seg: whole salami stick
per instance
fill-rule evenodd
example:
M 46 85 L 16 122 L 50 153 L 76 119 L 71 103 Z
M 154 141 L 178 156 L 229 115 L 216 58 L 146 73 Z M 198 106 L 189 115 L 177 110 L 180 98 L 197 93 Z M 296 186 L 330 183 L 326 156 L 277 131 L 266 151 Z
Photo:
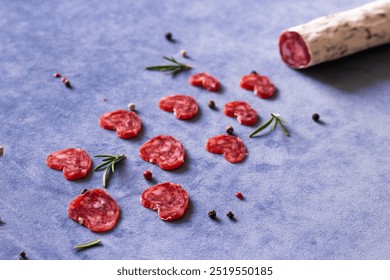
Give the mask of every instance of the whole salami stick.
M 324 62 L 333 60 L 373 47 L 385 44 L 390 43 L 390 0 L 379 0 L 354 9 L 318 18 L 307 23 L 290 28 L 282 32 L 279 38 L 279 49 L 282 60 L 291 67 L 296 68 L 306 68 Z

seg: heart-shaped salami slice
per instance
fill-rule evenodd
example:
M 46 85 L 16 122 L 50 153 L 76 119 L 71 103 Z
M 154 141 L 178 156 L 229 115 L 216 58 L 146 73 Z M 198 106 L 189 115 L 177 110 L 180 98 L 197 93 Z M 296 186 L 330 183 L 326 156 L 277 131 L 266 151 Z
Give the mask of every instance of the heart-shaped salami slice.
M 184 95 L 170 95 L 172 96 L 167 96 L 160 99 L 159 104 L 160 109 L 169 112 L 173 112 L 177 119 L 186 120 L 195 117 L 198 112 L 198 105 L 196 101 L 193 97 Z
M 60 150 L 53 153 L 49 155 L 46 159 L 46 164 L 51 168 L 57 170 L 62 170 L 65 178 L 69 180 L 74 180 L 85 177 L 89 172 L 91 168 L 92 162 L 90 156 L 84 150 L 75 148 L 70 148 L 68 149 Z
M 151 139 L 142 145 L 139 150 L 139 155 L 142 159 L 151 163 L 155 163 L 162 169 L 166 170 L 170 170 L 178 168 L 184 163 L 185 151 L 183 145 L 177 140 L 174 137 L 166 135 L 160 135 Z
M 137 136 L 141 129 L 142 124 L 140 119 L 136 113 L 132 111 L 120 110 L 109 112 L 102 115 L 99 121 L 99 125 L 105 129 L 112 130 L 116 130 L 116 134 L 121 138 L 125 139 L 130 138 Z
M 91 189 L 73 199 L 68 206 L 68 216 L 73 220 L 85 226 L 92 231 L 97 232 L 104 232 L 110 230 L 115 226 L 119 216 L 120 208 L 117 202 L 105 191 L 101 189 Z
M 188 201 L 189 201 L 187 192 L 183 189 L 181 185 L 169 182 L 165 182 L 160 184 L 155 185 L 147 189 L 141 194 L 140 201 L 142 205 L 146 208 L 157 211 L 160 219 L 165 220 L 175 220 L 183 216 L 186 211 L 188 207 Z
M 206 150 L 212 153 L 219 154 L 223 154 L 226 160 L 232 163 L 236 163 L 241 161 L 245 158 L 246 154 L 246 149 L 244 144 L 240 138 L 234 136 L 228 135 L 219 135 L 208 139 L 206 146 Z
M 224 111 L 224 115 L 232 117 L 236 117 L 238 122 L 244 125 L 250 126 L 256 123 L 258 116 L 257 112 L 246 102 L 242 101 L 231 101 L 233 102 L 228 102 L 225 104 Z
M 201 72 L 203 73 L 199 73 L 192 75 L 189 79 L 189 84 L 195 86 L 202 87 L 207 90 L 213 92 L 218 92 L 219 88 L 220 88 L 220 84 L 218 79 L 205 72 Z
M 243 76 L 240 82 L 240 86 L 245 89 L 249 90 L 253 90 L 255 95 L 261 98 L 268 98 L 272 97 L 275 91 L 275 87 L 266 76 L 263 76 L 256 73 L 251 73 L 251 74 Z

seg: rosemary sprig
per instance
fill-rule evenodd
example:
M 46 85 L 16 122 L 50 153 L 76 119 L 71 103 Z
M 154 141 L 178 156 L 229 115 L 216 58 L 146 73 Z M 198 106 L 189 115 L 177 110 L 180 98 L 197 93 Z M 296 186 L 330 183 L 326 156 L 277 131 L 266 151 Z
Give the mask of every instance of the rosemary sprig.
M 183 64 L 177 61 L 172 57 L 169 57 L 163 56 L 164 59 L 172 63 L 173 64 L 161 65 L 155 66 L 151 66 L 144 68 L 147 70 L 165 72 L 167 72 L 172 75 L 175 75 L 181 71 L 183 71 L 191 69 L 192 67 L 188 65 Z
M 286 136 L 289 136 L 289 133 L 285 126 L 282 124 L 287 122 L 281 118 L 279 114 L 273 113 L 271 113 L 271 118 L 264 124 L 256 129 L 251 133 L 250 133 L 249 137 L 252 137 L 269 126 L 273 121 L 274 123 L 271 129 L 272 130 L 274 130 L 278 124 L 281 128 L 283 132 Z
M 77 245 L 72 248 L 77 249 L 83 249 L 88 248 L 94 246 L 98 244 L 100 244 L 101 240 L 99 239 L 85 243 Z
M 105 188 L 107 184 L 107 176 L 108 178 L 110 172 L 113 173 L 115 172 L 115 164 L 117 163 L 126 157 L 125 154 L 117 155 L 98 154 L 100 155 L 98 155 L 93 156 L 99 158 L 103 158 L 102 163 L 95 167 L 94 171 L 99 171 L 104 169 L 103 178 L 102 177 L 103 185 Z

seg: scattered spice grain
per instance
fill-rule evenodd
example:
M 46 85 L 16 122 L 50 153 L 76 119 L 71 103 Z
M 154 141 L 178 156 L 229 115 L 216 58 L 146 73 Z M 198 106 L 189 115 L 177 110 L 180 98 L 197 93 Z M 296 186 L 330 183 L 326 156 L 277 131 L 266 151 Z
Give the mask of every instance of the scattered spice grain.
M 241 192 L 237 192 L 235 195 L 236 197 L 242 200 L 243 198 L 244 200 L 244 197 L 242 193 Z
M 318 113 L 314 113 L 312 116 L 312 119 L 316 122 L 318 122 L 320 118 L 319 114 Z
M 213 210 L 208 212 L 208 216 L 212 219 L 215 219 L 216 217 L 216 212 L 217 211 Z
M 146 180 L 151 181 L 153 177 L 153 175 L 151 171 L 147 170 L 145 171 L 144 171 L 143 175 Z
M 215 102 L 212 100 L 211 99 L 208 103 L 209 108 L 214 109 L 216 108 Z
M 228 218 L 233 219 L 234 217 L 234 215 L 230 210 L 227 214 L 227 216 Z
M 227 126 L 225 130 L 226 130 L 226 131 L 229 135 L 233 135 L 234 131 L 233 127 L 231 126 Z

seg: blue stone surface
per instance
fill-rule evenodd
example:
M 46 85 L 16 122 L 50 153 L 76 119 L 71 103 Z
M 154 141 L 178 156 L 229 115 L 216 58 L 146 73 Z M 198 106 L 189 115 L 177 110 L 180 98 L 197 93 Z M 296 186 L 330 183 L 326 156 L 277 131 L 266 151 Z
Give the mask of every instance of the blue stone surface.
M 0 159 L 0 259 L 16 259 L 23 249 L 30 259 L 369 259 L 390 259 L 390 128 L 390 45 L 379 47 L 340 60 L 299 71 L 291 69 L 281 61 L 277 46 L 278 37 L 282 30 L 324 15 L 356 7 L 369 2 L 365 0 L 337 1 L 241 1 L 237 0 L 223 1 L 119 1 L 3 1 L 0 11 L 0 146 L 4 146 L 4 154 Z M 128 158 L 119 164 L 106 189 L 121 205 L 121 219 L 113 230 L 103 234 L 95 234 L 67 217 L 67 204 L 84 189 L 101 187 L 102 172 L 93 172 L 79 181 L 67 181 L 60 172 L 47 167 L 44 160 L 52 152 L 70 147 L 86 149 L 90 156 L 102 153 L 126 154 Z M 173 222 L 163 222 L 156 213 L 140 205 L 140 194 L 154 183 L 144 180 L 142 173 L 151 169 L 156 183 L 167 181 L 181 184 L 189 193 L 190 207 L 183 218 Z M 160 134 L 169 134 L 181 141 L 186 149 L 186 162 L 179 170 L 165 171 L 139 158 L 138 149 L 144 142 Z M 262 125 L 273 111 L 286 119 L 291 136 L 285 137 L 280 129 L 251 138 L 247 135 L 255 128 L 243 126 L 223 114 L 224 103 L 235 100 L 245 100 L 259 112 Z M 100 116 L 109 111 L 126 108 L 129 102 L 135 103 L 143 125 L 142 132 L 134 139 L 124 140 L 97 125 Z M 247 147 L 248 155 L 243 163 L 231 164 L 220 155 L 208 153 L 204 147 L 208 138 L 225 132 L 226 125 L 231 125 Z M 193 121 L 181 121 L 158 108 L 159 98 L 174 93 L 191 95 L 199 102 L 200 114 Z M 268 101 L 238 87 L 241 77 L 253 70 L 268 76 L 277 88 L 277 96 Z M 193 70 L 172 77 L 165 74 L 143 70 L 147 66 L 165 63 L 161 56 L 170 56 L 193 66 Z M 205 71 L 220 79 L 223 90 L 217 94 L 187 84 L 189 75 Z M 100 238 L 103 245 L 81 251 L 74 250 L 72 246 Z M 65 75 L 74 86 L 70 90 L 52 76 L 56 71 Z M 217 210 L 218 221 L 210 220 L 207 214 L 211 210 Z M 316 123 L 310 118 L 315 111 L 320 115 L 322 123 Z M 215 101 L 218 110 L 212 110 L 206 105 L 210 99 Z M 175 44 L 164 39 L 166 32 L 172 32 Z M 226 217 L 228 210 L 236 214 L 234 222 Z M 241 191 L 246 199 L 240 200 L 233 195 Z M 187 50 L 189 58 L 180 57 L 181 49 Z M 100 162 L 93 158 L 94 167 Z

